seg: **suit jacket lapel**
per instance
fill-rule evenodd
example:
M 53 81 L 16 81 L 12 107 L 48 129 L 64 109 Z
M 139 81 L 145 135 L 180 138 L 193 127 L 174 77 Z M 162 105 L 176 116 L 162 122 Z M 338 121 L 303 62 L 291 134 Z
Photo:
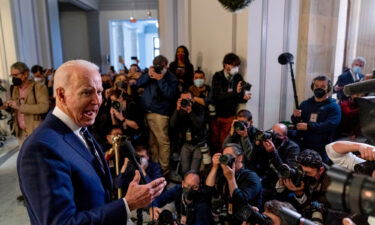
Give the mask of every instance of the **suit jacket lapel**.
M 63 122 L 51 113 L 49 113 L 44 122 L 50 123 L 54 125 L 54 127 L 58 127 L 63 136 L 64 141 L 69 145 L 79 154 L 86 160 L 90 163 L 90 164 L 95 170 L 101 179 L 103 185 L 107 190 L 107 196 L 110 201 L 110 193 L 112 189 L 112 181 L 109 169 L 104 159 L 103 153 L 98 143 L 94 140 L 96 146 L 105 168 L 105 174 L 102 173 L 101 170 L 96 163 L 92 163 L 96 160 L 79 138 L 74 134 L 70 128 L 66 126 Z

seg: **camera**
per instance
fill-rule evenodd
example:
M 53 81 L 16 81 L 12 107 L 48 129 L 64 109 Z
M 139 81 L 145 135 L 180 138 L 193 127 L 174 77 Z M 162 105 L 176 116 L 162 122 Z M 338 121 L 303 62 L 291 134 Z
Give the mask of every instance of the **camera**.
M 262 214 L 257 211 L 254 210 L 250 205 L 246 204 L 246 205 L 239 209 L 234 215 L 237 219 L 241 221 L 245 221 L 252 224 L 267 225 L 272 225 L 273 223 L 273 221 L 267 216 Z
M 281 164 L 277 169 L 277 171 L 275 171 L 279 176 L 279 178 L 290 179 L 291 179 L 294 185 L 298 187 L 300 187 L 305 174 L 303 170 L 300 168 L 292 168 L 290 167 L 286 164 Z
M 368 176 L 372 176 L 372 174 L 375 169 L 375 161 L 364 161 L 366 162 L 359 163 L 354 166 L 354 172 L 360 174 L 366 175 Z
M 160 74 L 162 73 L 163 67 L 162 65 L 153 65 L 155 73 Z
M 262 142 L 267 140 L 270 139 L 273 141 L 276 139 L 276 133 L 272 130 L 264 131 L 258 130 L 254 135 L 254 139 L 255 143 L 257 141 Z
M 244 131 L 247 127 L 247 123 L 244 121 L 238 121 L 240 120 L 236 121 L 233 123 L 233 127 L 235 131 Z
M 315 223 L 309 220 L 304 218 L 297 212 L 285 207 L 281 207 L 281 208 L 280 212 L 279 210 L 280 216 L 285 222 L 286 220 L 286 224 L 291 225 L 315 225 L 318 223 Z
M 185 108 L 191 105 L 192 105 L 192 101 L 189 99 L 182 99 L 180 105 L 181 103 L 181 107 Z
M 253 86 L 249 83 L 245 81 L 242 81 L 241 83 L 242 89 L 246 91 L 250 91 L 252 87 Z
M 182 196 L 183 200 L 188 201 L 186 202 L 191 202 L 195 200 L 199 197 L 199 191 L 197 190 L 191 189 L 193 188 L 187 188 L 189 189 L 184 189 Z
M 119 101 L 112 101 L 111 106 L 112 107 L 117 111 L 120 112 L 121 110 L 121 105 Z
M 375 181 L 369 177 L 364 175 L 351 173 L 349 170 L 342 168 L 334 164 L 327 172 L 330 179 L 330 183 L 327 191 L 326 196 L 329 202 L 333 208 L 338 210 L 343 211 L 362 214 L 367 215 L 375 216 Z
M 219 161 L 221 164 L 228 165 L 226 166 L 232 167 L 233 164 L 235 160 L 235 157 L 231 156 L 233 155 L 228 154 L 224 154 L 220 156 Z
M 199 146 L 200 152 L 201 150 L 203 164 L 206 165 L 212 164 L 211 163 L 211 158 L 209 148 L 207 144 L 205 142 L 203 145 Z
M 118 88 L 125 89 L 127 88 L 127 85 L 125 81 L 120 81 L 116 82 L 116 85 Z

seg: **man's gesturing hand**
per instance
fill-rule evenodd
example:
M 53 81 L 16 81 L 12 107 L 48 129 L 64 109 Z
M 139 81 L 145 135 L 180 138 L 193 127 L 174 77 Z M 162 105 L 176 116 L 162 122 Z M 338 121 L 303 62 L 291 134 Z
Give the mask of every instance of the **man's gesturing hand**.
M 129 207 L 130 211 L 148 206 L 153 200 L 161 194 L 163 190 L 166 185 L 166 182 L 164 178 L 160 178 L 153 181 L 149 183 L 144 185 L 139 185 L 140 177 L 139 171 L 135 171 L 135 175 L 133 180 L 130 184 L 127 192 L 125 198 Z

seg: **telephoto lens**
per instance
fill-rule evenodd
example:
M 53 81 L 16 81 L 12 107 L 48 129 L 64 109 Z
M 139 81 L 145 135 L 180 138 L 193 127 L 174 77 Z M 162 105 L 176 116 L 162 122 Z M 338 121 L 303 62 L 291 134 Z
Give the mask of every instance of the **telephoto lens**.
M 183 108 L 187 107 L 192 104 L 191 100 L 187 99 L 182 99 L 180 105 L 181 103 L 181 107 L 185 107 Z
M 348 212 L 357 213 L 368 215 L 375 216 L 375 180 L 371 179 L 371 177 L 359 174 L 353 174 L 348 170 L 340 167 L 334 164 L 327 172 L 330 179 L 330 184 L 329 184 L 326 196 L 332 207 L 339 210 Z
M 203 144 L 205 145 L 200 146 L 200 150 L 202 155 L 202 161 L 204 165 L 208 165 L 211 164 L 211 158 L 209 148 L 207 144 Z
M 244 131 L 246 128 L 246 124 L 242 121 L 236 121 L 233 123 L 233 127 L 235 131 Z
M 161 74 L 161 73 L 163 69 L 164 68 L 160 65 L 153 65 L 155 73 L 160 74 Z

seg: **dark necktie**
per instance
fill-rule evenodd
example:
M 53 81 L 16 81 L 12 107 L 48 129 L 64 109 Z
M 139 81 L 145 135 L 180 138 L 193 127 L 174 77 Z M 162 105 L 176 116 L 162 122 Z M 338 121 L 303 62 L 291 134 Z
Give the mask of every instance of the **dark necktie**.
M 80 134 L 82 135 L 86 142 L 90 151 L 96 160 L 99 165 L 100 169 L 104 176 L 106 174 L 105 171 L 104 165 L 95 146 L 93 138 L 88 131 L 87 128 L 84 127 L 80 129 Z

